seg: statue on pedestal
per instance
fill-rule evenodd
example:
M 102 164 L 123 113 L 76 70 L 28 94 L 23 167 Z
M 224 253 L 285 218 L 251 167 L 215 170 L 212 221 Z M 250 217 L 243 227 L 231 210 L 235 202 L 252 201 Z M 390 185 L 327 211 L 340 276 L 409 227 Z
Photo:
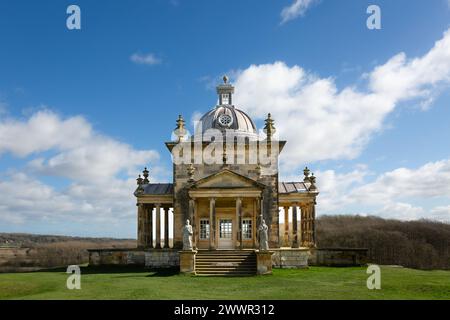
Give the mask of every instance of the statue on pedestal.
M 262 217 L 258 228 L 259 232 L 259 248 L 261 251 L 265 251 L 269 250 L 268 239 L 268 227 L 266 224 L 264 219 Z
M 186 222 L 185 226 L 183 228 L 183 250 L 193 250 L 192 241 L 193 229 L 191 225 L 189 219 L 187 219 Z

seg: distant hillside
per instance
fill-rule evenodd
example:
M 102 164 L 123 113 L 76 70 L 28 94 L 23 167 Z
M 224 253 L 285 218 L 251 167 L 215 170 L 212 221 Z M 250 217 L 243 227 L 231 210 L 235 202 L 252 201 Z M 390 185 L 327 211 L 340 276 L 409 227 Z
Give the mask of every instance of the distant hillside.
M 408 267 L 424 269 L 450 269 L 450 224 L 422 220 L 406 222 L 395 220 L 386 220 L 376 217 L 346 216 L 322 216 L 317 221 L 317 241 L 319 247 L 364 247 L 369 249 L 369 261 L 374 263 L 392 265 L 400 265 Z
M 65 266 L 73 264 L 83 264 L 88 262 L 89 255 L 87 249 L 102 248 L 131 248 L 136 247 L 136 240 L 103 238 L 93 238 L 75 237 L 44 235 L 0 233 L 0 272 L 33 270 L 37 268 L 44 268 Z
M 78 241 L 76 242 L 87 242 L 95 244 L 101 244 L 113 242 L 114 243 L 121 243 L 129 241 L 136 241 L 134 240 L 126 239 L 104 238 L 80 237 L 61 236 L 49 235 L 41 235 L 21 233 L 0 233 L 0 246 L 11 246 L 32 247 L 36 247 L 43 244 L 47 244 Z

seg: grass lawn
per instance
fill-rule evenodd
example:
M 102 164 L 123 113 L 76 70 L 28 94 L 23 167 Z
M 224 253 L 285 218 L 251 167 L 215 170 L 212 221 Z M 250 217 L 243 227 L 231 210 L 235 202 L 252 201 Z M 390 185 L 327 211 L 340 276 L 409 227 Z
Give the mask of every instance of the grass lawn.
M 423 271 L 393 267 L 381 267 L 381 290 L 368 290 L 366 286 L 366 268 L 343 268 L 313 267 L 304 270 L 286 269 L 275 269 L 273 276 L 237 277 L 196 277 L 180 275 L 174 270 L 153 271 L 138 269 L 104 269 L 82 267 L 81 290 L 66 290 L 66 280 L 68 276 L 63 270 L 44 271 L 44 272 L 0 274 L 0 299 L 366 299 L 450 299 L 450 271 Z

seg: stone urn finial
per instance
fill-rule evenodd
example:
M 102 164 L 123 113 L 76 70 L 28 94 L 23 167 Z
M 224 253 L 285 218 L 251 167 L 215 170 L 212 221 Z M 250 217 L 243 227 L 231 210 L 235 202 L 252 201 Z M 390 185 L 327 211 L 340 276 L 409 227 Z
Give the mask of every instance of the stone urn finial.
M 313 172 L 309 178 L 309 180 L 311 184 L 309 189 L 310 191 L 314 191 L 318 189 L 317 188 L 315 184 L 316 182 L 316 176 L 315 178 L 314 174 Z
M 258 177 L 259 178 L 260 178 L 262 173 L 262 169 L 259 163 L 258 166 L 257 164 L 255 171 L 256 169 L 256 173 Z
M 275 134 L 276 130 L 275 126 L 274 125 L 274 121 L 272 118 L 271 113 L 268 113 L 268 116 L 266 120 L 265 121 L 264 132 L 266 133 L 267 139 L 267 140 L 271 140 L 272 136 Z
M 193 163 L 189 164 L 187 168 L 187 172 L 189 177 L 189 182 L 194 182 L 194 178 L 195 168 L 193 164 L 191 164 Z
M 174 131 L 174 132 L 177 137 L 177 142 L 183 141 L 186 135 L 185 121 L 184 120 L 182 116 L 183 115 L 179 115 L 177 120 L 176 123 L 176 127 Z
M 148 184 L 150 182 L 148 178 L 149 178 L 149 172 L 146 166 L 143 171 L 143 175 L 144 179 L 143 180 L 143 184 Z
M 136 179 L 138 187 L 139 185 L 140 187 L 143 183 L 143 179 L 144 180 L 141 176 L 140 173 L 137 179 Z
M 310 176 L 310 171 L 308 167 L 305 167 L 304 171 L 303 169 L 304 177 L 304 182 L 310 182 L 310 179 L 309 174 Z

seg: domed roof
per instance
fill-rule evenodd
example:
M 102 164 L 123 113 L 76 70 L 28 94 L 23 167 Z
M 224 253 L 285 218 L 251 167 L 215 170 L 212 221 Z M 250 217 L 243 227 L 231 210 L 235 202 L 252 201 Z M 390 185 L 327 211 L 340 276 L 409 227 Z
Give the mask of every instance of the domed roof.
M 227 129 L 237 131 L 236 133 L 241 133 L 247 135 L 256 135 L 256 127 L 254 123 L 250 117 L 244 112 L 238 109 L 233 106 L 227 105 L 219 105 L 202 116 L 200 120 L 201 128 L 203 134 L 209 129 L 217 129 L 223 131 Z
M 223 132 L 232 130 L 235 135 L 256 136 L 257 134 L 255 125 L 251 118 L 246 113 L 232 105 L 232 95 L 234 92 L 234 87 L 228 83 L 228 79 L 225 75 L 223 79 L 223 84 L 217 86 L 217 92 L 219 96 L 219 104 L 214 108 L 202 116 L 195 130 L 196 134 L 200 134 L 200 128 L 203 135 L 210 129 L 217 129 Z

